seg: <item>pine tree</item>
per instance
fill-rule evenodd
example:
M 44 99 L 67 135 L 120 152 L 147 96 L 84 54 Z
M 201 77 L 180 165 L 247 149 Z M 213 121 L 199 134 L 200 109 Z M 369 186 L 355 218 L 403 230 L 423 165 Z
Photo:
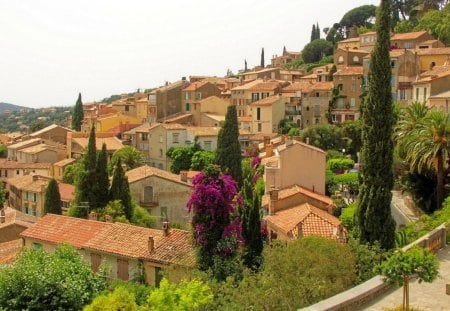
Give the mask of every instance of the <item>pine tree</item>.
M 218 135 L 218 139 L 216 155 L 216 164 L 219 165 L 224 172 L 228 172 L 238 184 L 240 186 L 242 182 L 242 165 L 241 163 L 242 159 L 240 143 L 238 139 L 239 137 L 238 122 L 237 117 L 236 106 L 230 105 L 228 108 L 223 128 L 221 128 Z
M 104 207 L 108 203 L 109 195 L 109 179 L 107 167 L 107 154 L 106 145 L 107 144 L 103 143 L 101 152 L 99 154 L 97 162 L 96 174 L 97 176 L 98 191 L 97 195 L 98 201 L 98 207 L 100 208 Z
M 78 131 L 82 130 L 81 129 L 81 125 L 84 117 L 83 106 L 81 98 L 81 93 L 79 93 L 78 98 L 74 107 L 72 118 L 72 129 Z
M 310 42 L 314 41 L 316 38 L 316 27 L 313 23 L 312 27 L 310 39 Z
M 62 215 L 61 199 L 58 185 L 55 179 L 53 177 L 49 182 L 45 193 L 44 206 L 44 214 L 50 213 L 55 214 Z
M 360 196 L 357 216 L 361 243 L 372 243 L 379 241 L 384 249 L 390 249 L 394 247 L 395 241 L 395 223 L 391 214 L 391 190 L 393 186 L 393 174 L 392 170 L 393 158 L 393 152 L 392 131 L 394 119 L 390 81 L 391 81 L 391 74 L 389 53 L 390 37 L 390 16 L 391 0 L 381 0 L 376 20 L 377 41 L 371 57 L 369 76 L 369 87 L 367 99 L 364 104 L 362 112 L 362 138 L 363 144 L 361 154 L 361 162 L 362 166 Z
M 119 158 L 114 170 L 111 186 L 109 193 L 109 201 L 120 200 L 126 217 L 129 221 L 131 219 L 133 211 L 129 186 L 128 179 L 125 175 L 120 158 Z
M 261 64 L 260 64 L 263 69 L 265 66 L 264 50 L 264 49 L 265 48 L 262 48 L 261 57 Z

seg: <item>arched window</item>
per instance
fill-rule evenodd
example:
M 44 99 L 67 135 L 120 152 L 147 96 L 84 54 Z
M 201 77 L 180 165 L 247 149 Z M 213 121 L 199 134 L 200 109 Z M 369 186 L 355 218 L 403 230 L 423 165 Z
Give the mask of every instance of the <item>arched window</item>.
M 353 58 L 353 62 L 358 63 L 360 62 L 359 57 L 355 55 Z
M 343 63 L 344 62 L 344 58 L 342 55 L 338 57 L 338 63 Z
M 153 202 L 153 187 L 149 186 L 145 186 L 144 189 L 144 202 Z

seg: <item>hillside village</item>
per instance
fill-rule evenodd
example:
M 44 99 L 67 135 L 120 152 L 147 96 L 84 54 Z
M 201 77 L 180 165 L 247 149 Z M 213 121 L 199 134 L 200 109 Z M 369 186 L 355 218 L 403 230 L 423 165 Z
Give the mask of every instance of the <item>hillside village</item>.
M 108 278 L 126 281 L 134 280 L 134 274 L 141 273 L 147 285 L 158 287 L 164 278 L 160 271 L 173 269 L 167 278 L 172 282 L 178 281 L 197 265 L 191 225 L 195 213 L 187 207 L 204 167 L 183 166 L 175 156 L 174 150 L 214 152 L 218 149 L 220 132 L 226 122 L 230 105 L 236 108 L 239 147 L 243 159 L 260 159 L 263 187 L 259 205 L 266 233 L 265 244 L 280 241 L 293 242 L 308 237 L 320 237 L 345 245 L 349 241 L 351 229 L 340 214 L 355 198 L 357 191 L 344 182 L 329 189 L 329 153 L 304 132 L 320 126 L 339 126 L 360 120 L 362 102 L 367 92 L 371 53 L 376 44 L 377 33 L 370 31 L 337 42 L 329 63 L 316 65 L 309 72 L 303 68 L 293 68 L 289 64 L 302 59 L 302 52 L 280 47 L 281 55 L 273 55 L 265 67 L 263 50 L 261 65 L 225 77 L 191 75 L 150 90 L 139 90 L 131 95 L 124 95 L 108 103 L 98 102 L 83 103 L 80 130 L 73 129 L 75 112 L 68 114 L 64 124 L 52 124 L 32 132 L 0 133 L 0 144 L 5 146 L 5 157 L 0 159 L 0 179 L 5 190 L 5 203 L 0 216 L 0 263 L 9 264 L 14 262 L 23 248 L 40 248 L 53 252 L 60 244 L 69 243 L 84 258 L 96 273 L 105 262 L 111 267 Z M 415 102 L 423 103 L 432 110 L 449 113 L 450 93 L 450 48 L 426 31 L 390 33 L 391 92 L 393 101 L 403 108 Z M 121 221 L 106 212 L 102 214 L 88 201 L 76 202 L 78 180 L 71 175 L 84 160 L 93 140 L 97 154 L 105 150 L 110 172 L 122 169 L 129 186 L 129 196 L 151 219 L 147 225 L 136 225 L 131 221 Z M 348 163 L 333 172 L 357 175 L 359 168 L 359 151 L 338 147 L 342 161 Z M 61 215 L 45 212 L 46 191 L 52 179 L 57 182 L 60 197 Z M 119 150 L 140 153 L 138 165 L 130 165 L 124 156 L 121 168 L 116 167 Z M 84 217 L 70 217 L 70 209 L 85 208 Z

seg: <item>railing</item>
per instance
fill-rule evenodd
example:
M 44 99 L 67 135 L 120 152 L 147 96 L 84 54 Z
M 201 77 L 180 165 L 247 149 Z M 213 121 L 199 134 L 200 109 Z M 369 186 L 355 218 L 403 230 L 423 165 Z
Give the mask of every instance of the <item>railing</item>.
M 390 288 L 390 285 L 384 282 L 382 276 L 378 275 L 371 279 L 355 287 L 310 306 L 302 309 L 304 311 L 338 311 L 353 310 L 377 297 Z M 444 223 L 427 234 L 401 249 L 405 252 L 416 245 L 426 248 L 435 253 L 446 245 L 446 241 L 447 231 Z

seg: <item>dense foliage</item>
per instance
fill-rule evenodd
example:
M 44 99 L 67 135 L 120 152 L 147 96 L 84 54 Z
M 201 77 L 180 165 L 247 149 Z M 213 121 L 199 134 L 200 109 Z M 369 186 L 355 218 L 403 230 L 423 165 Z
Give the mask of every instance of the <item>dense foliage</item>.
M 305 63 L 314 63 L 319 61 L 325 56 L 332 55 L 333 51 L 333 44 L 329 42 L 324 39 L 316 39 L 306 45 L 305 46 L 302 51 L 302 57 Z
M 144 164 L 144 157 L 141 151 L 132 146 L 124 146 L 124 147 L 114 152 L 114 153 L 111 159 L 111 166 L 113 167 L 117 164 L 119 157 L 120 159 L 122 164 L 126 165 L 126 170 L 130 170 L 141 166 Z
M 120 200 L 121 205 L 126 219 L 130 220 L 133 214 L 133 209 L 130 192 L 128 180 L 126 176 L 121 163 L 121 159 L 119 158 L 115 166 L 111 183 L 111 186 L 109 190 L 109 201 Z
M 83 306 L 90 302 L 93 297 L 104 289 L 106 285 L 102 276 L 93 273 L 90 267 L 76 250 L 66 245 L 61 245 L 52 253 L 48 253 L 40 249 L 28 249 L 23 252 L 14 265 L 0 267 L 0 307 L 9 310 L 82 310 Z
M 54 178 L 50 179 L 50 180 L 45 193 L 44 202 L 44 214 L 49 213 L 61 215 L 62 213 L 62 204 L 59 189 L 59 187 L 57 182 Z
M 106 146 L 104 142 L 102 145 L 102 149 L 98 156 L 96 169 L 97 187 L 98 191 L 97 192 L 97 196 L 98 206 L 101 208 L 107 204 L 109 200 L 109 186 L 108 163 L 108 158 Z
M 301 132 L 301 137 L 303 141 L 309 140 L 311 145 L 318 147 L 324 150 L 329 150 L 331 149 L 336 150 L 340 150 L 345 148 L 345 144 L 343 140 L 343 136 L 341 128 L 335 125 L 316 125 L 307 128 Z
M 79 93 L 76 103 L 73 109 L 72 118 L 72 129 L 76 131 L 81 131 L 81 126 L 84 116 L 83 106 L 81 98 L 81 93 Z
M 7 156 L 7 149 L 5 145 L 1 144 L 0 145 L 0 158 L 6 158 Z
M 393 187 L 393 173 L 392 169 L 393 155 L 392 128 L 394 124 L 394 117 L 390 82 L 391 74 L 389 53 L 390 37 L 391 0 L 382 0 L 376 19 L 377 41 L 371 57 L 369 76 L 369 86 L 367 98 L 364 102 L 362 110 L 362 141 L 361 162 L 362 166 L 358 213 L 358 223 L 361 242 L 373 244 L 378 241 L 384 249 L 392 249 L 395 244 L 395 223 L 391 215 L 391 191 Z

